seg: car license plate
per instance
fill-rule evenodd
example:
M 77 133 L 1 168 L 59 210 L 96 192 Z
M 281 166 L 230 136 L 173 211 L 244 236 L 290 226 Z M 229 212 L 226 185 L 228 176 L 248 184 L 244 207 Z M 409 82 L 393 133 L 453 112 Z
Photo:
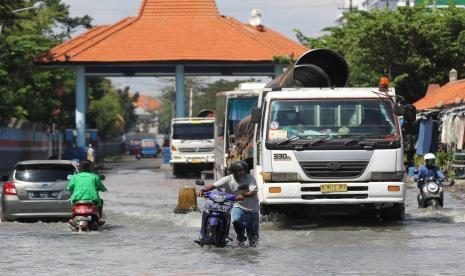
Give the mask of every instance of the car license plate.
M 228 207 L 220 205 L 209 205 L 205 208 L 210 211 L 226 212 L 228 211 Z
M 58 194 L 57 192 L 30 192 L 31 198 L 40 199 L 44 199 L 55 198 L 59 195 Z
M 343 192 L 347 192 L 347 184 L 325 184 L 320 186 L 320 191 L 323 193 Z
M 192 158 L 191 163 L 196 164 L 203 162 L 199 159 L 193 159 Z

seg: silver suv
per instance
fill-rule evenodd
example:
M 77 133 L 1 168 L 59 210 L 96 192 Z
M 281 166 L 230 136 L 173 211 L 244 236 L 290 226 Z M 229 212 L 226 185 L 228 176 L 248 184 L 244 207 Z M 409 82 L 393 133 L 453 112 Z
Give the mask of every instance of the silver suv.
M 17 163 L 13 172 L 3 186 L 1 198 L 1 203 L 2 207 L 1 216 L 1 221 L 9 221 L 17 219 L 63 218 L 71 217 L 70 193 L 66 191 L 68 180 L 72 175 L 78 173 L 78 164 L 72 161 L 58 160 L 32 160 Z

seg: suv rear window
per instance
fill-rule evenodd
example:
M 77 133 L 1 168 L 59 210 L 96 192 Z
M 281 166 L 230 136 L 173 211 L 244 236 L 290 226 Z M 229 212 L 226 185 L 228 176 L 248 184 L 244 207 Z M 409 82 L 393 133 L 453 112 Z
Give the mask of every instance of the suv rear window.
M 68 175 L 72 175 L 76 173 L 75 167 L 71 165 L 57 164 L 34 164 L 32 165 L 20 165 L 15 168 L 15 178 L 16 180 L 32 182 L 46 182 L 67 181 Z

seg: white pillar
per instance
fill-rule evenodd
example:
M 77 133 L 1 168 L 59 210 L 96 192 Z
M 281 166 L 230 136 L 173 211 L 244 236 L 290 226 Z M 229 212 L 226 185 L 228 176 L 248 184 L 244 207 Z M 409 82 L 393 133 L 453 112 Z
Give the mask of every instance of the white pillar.
M 86 118 L 87 102 L 86 87 L 85 70 L 85 66 L 76 66 L 76 102 L 75 117 L 77 136 L 77 146 L 82 147 L 86 146 Z

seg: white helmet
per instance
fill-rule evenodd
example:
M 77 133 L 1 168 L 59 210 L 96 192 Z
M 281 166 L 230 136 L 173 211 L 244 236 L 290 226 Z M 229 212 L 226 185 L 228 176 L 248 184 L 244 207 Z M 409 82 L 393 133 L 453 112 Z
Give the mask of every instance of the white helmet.
M 435 159 L 435 155 L 432 153 L 428 153 L 424 155 L 424 159 L 425 161 L 428 160 Z

